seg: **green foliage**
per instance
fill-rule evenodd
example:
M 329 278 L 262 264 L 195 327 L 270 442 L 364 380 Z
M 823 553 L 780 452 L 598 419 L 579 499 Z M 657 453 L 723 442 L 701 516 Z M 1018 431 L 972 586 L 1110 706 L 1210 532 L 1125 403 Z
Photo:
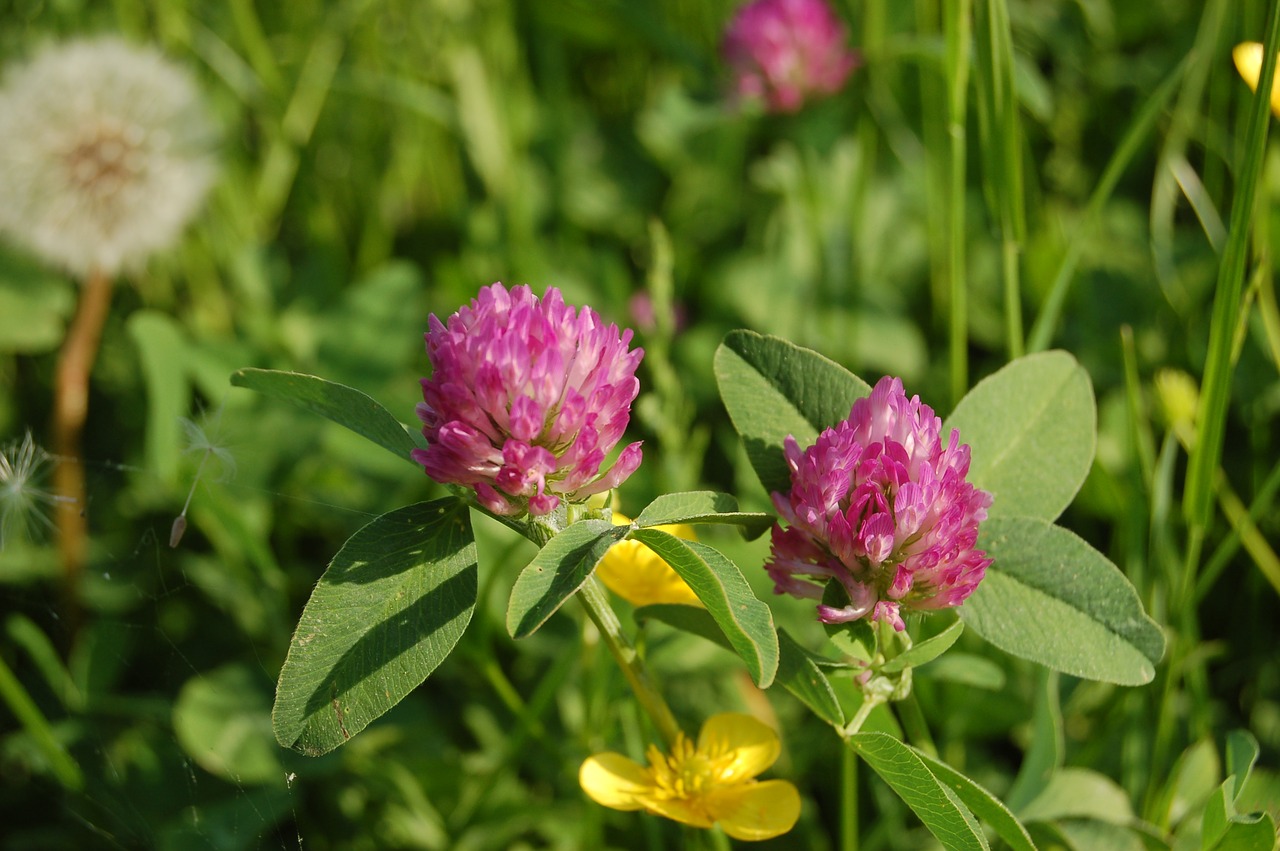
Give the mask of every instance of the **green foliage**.
M 645 440 L 645 463 L 615 497 L 640 528 L 687 520 L 722 558 L 662 540 L 724 605 L 726 626 L 696 607 L 646 607 L 636 643 L 686 732 L 717 710 L 749 710 L 776 721 L 786 750 L 773 774 L 796 782 L 805 803 L 796 829 L 763 849 L 837 845 L 836 735 L 864 705 L 855 677 L 882 647 L 871 629 L 821 630 L 809 602 L 771 595 L 766 572 L 771 491 L 787 489 L 782 440 L 810 441 L 869 389 L 854 376 L 899 375 L 973 447 L 972 478 L 997 495 L 985 537 L 1000 556 L 960 619 L 908 618 L 914 648 L 878 662 L 881 673 L 956 642 L 911 674 L 920 726 L 900 701 L 873 710 L 862 728 L 893 736 L 869 747 L 899 784 L 915 778 L 954 842 L 1088 851 L 1273 847 L 1280 745 L 1280 598 L 1262 576 L 1280 527 L 1275 505 L 1280 320 L 1272 274 L 1280 143 L 1229 59 L 1235 41 L 1267 38 L 1273 4 L 1256 1 L 1048 4 L 1024 0 L 835 4 L 864 62 L 843 92 L 782 117 L 731 108 L 719 39 L 735 3 L 379 2 L 365 4 L 17 2 L 0 11 L 0 57 L 21 59 L 47 40 L 104 32 L 155 45 L 195 74 L 221 129 L 217 187 L 183 243 L 118 280 L 92 381 L 85 437 L 89 561 L 76 591 L 61 576 L 51 503 L 23 512 L 34 540 L 0 550 L 4 628 L 0 798 L 6 848 L 651 849 L 679 847 L 680 828 L 650 816 L 607 812 L 581 796 L 575 770 L 587 753 L 616 749 L 638 758 L 659 737 L 574 603 L 549 616 L 590 558 L 542 577 L 536 632 L 513 643 L 505 627 L 512 596 L 538 550 L 502 523 L 443 501 L 475 528 L 471 568 L 456 566 L 459 615 L 423 646 L 386 619 L 384 586 L 435 599 L 440 536 L 392 531 L 380 516 L 443 495 L 411 462 L 427 315 L 446 316 L 492 280 L 550 286 L 635 332 L 647 355 L 627 440 Z M 79 283 L 0 243 L 0 448 L 29 430 L 45 447 L 59 350 L 79 300 Z M 271 681 L 285 668 L 296 691 L 289 738 L 316 746 L 345 741 L 322 710 L 304 713 L 325 683 L 349 677 L 370 724 L 331 754 L 313 759 L 282 748 L 265 728 Z M 863 848 L 894 851 L 940 844 L 895 788 L 862 765 L 857 812 Z M 1206 412 L 1184 446 L 1165 415 L 1154 378 L 1165 368 L 1186 374 Z M 347 648 L 300 658 L 289 631 L 318 606 L 354 623 Z M 740 649 L 764 677 L 770 646 L 762 616 L 736 621 L 729 600 L 769 607 L 778 667 L 764 695 L 747 686 Z M 1076 777 L 1107 791 L 1089 813 L 1052 794 Z M 333 571 L 381 571 L 376 587 L 319 577 L 335 551 Z M 196 440 L 179 422 L 216 409 L 219 426 Z M 190 495 L 185 538 L 171 549 L 168 530 Z M 23 492 L 52 494 L 57 458 Z M 205 442 L 236 463 L 200 468 Z
M 1007 652 L 1076 676 L 1138 686 L 1151 680 L 1166 646 L 1159 627 L 1144 612 L 1134 587 L 1111 562 L 1070 531 L 1036 518 L 993 518 L 983 525 L 980 542 L 994 561 L 985 580 L 959 610 L 965 623 L 987 640 Z
M 477 598 L 477 558 L 467 509 L 455 499 L 419 503 L 382 515 L 358 531 L 335 556 L 305 607 L 280 676 L 272 722 L 278 742 L 310 755 L 324 754 L 344 743 L 423 682 L 455 646 L 472 617 Z
M 687 541 L 657 529 L 637 529 L 628 536 L 646 545 L 666 561 L 695 593 L 745 664 L 757 687 L 766 688 L 773 682 L 779 663 L 778 639 L 770 609 L 758 600 L 736 565 L 717 550 L 695 541 Z

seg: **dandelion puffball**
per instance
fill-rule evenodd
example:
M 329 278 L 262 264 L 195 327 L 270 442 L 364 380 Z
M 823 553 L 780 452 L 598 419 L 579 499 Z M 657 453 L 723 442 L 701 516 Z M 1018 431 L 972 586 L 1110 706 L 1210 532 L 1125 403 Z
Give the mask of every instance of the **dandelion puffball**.
M 112 36 L 50 45 L 24 64 L 7 68 L 0 96 L 0 231 L 55 265 L 83 277 L 94 271 L 110 276 L 173 244 L 201 203 L 214 177 L 212 151 L 213 129 L 192 77 L 151 48 L 134 46 Z

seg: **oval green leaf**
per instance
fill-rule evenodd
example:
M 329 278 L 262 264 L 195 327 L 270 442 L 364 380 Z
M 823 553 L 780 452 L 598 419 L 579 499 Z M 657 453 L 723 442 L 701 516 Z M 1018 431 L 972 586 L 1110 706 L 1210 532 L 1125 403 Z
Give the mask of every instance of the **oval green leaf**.
M 707 609 L 735 651 L 742 658 L 757 687 L 766 688 L 773 682 L 779 662 L 779 644 L 770 608 L 756 597 L 737 566 L 717 550 L 699 542 L 681 539 L 657 529 L 637 529 L 628 536 L 645 544 L 670 565 L 684 580 Z
M 1055 520 L 1079 491 L 1091 466 L 1096 446 L 1096 408 L 1089 375 L 1069 353 L 1051 350 L 1017 359 L 979 383 L 962 399 L 943 425 L 944 440 L 954 427 L 972 451 L 968 481 L 996 495 L 988 516 L 1015 515 Z
M 854 401 L 869 394 L 871 389 L 866 383 L 824 356 L 776 337 L 740 330 L 729 333 L 716 351 L 714 368 L 721 397 L 734 425 L 742 439 L 751 464 L 767 491 L 788 491 L 791 478 L 783 454 L 784 439 L 791 434 L 802 447 L 813 443 L 820 432 L 847 417 Z
M 339 551 L 317 585 L 303 611 L 280 676 L 272 718 L 277 741 L 313 757 L 331 751 L 349 739 L 419 686 L 453 649 L 471 619 L 477 596 L 477 557 L 468 510 L 460 500 L 447 498 L 405 507 L 380 516 L 355 533 Z
M 950 851 L 988 851 L 989 846 L 974 816 L 955 792 L 940 780 L 917 752 L 890 735 L 879 732 L 856 733 L 848 739 L 849 744 L 912 810 L 933 835 Z
M 989 518 L 982 526 L 979 544 L 994 560 L 980 586 L 958 610 L 966 625 L 995 646 L 1011 654 L 1078 677 L 1127 685 L 1144 685 L 1154 677 L 1154 665 L 1163 656 L 1164 638 L 1159 626 L 1146 615 L 1134 587 L 1113 563 L 1072 532 L 1041 519 L 1022 517 Z
M 329 419 L 383 447 L 407 461 L 413 462 L 409 454 L 417 445 L 404 426 L 379 403 L 359 390 L 310 375 L 281 371 L 246 368 L 236 371 L 231 377 L 232 384 L 292 403 Z
M 507 614 L 507 629 L 513 638 L 523 638 L 532 634 L 573 594 L 579 589 L 611 546 L 626 535 L 628 527 L 615 525 L 605 520 L 583 520 L 570 525 L 547 543 L 518 577 L 509 599 Z
M 774 522 L 774 517 L 767 513 L 739 511 L 736 498 L 728 494 L 711 491 L 698 491 L 661 495 L 642 510 L 635 520 L 636 527 L 646 527 L 671 524 L 728 524 L 742 527 L 743 534 L 752 539 L 770 528 Z

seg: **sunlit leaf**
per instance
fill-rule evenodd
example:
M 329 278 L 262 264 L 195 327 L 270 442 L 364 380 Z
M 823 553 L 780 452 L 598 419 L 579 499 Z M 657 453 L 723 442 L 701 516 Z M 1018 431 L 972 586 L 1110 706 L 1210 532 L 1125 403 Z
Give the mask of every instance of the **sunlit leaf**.
M 994 560 L 980 586 L 958 611 L 966 624 L 985 639 L 1008 653 L 1078 677 L 1139 686 L 1154 678 L 1154 665 L 1163 655 L 1164 638 L 1160 629 L 1144 612 L 1135 589 L 1115 565 L 1073 533 L 1044 520 L 1018 517 L 990 519 L 983 524 L 979 543 Z
M 323 754 L 343 744 L 419 685 L 449 655 L 471 619 L 477 596 L 477 556 L 467 508 L 458 500 L 447 498 L 405 507 L 382 515 L 355 533 L 335 556 L 305 606 L 281 673 L 272 718 L 277 741 L 309 755 Z
M 821 431 L 848 417 L 854 401 L 869 394 L 872 388 L 844 368 L 819 354 L 776 337 L 740 330 L 729 333 L 715 354 L 715 372 L 721 397 L 734 425 L 744 443 L 748 458 L 767 491 L 787 491 L 791 483 L 783 453 L 783 441 L 792 434 L 801 446 L 813 443 Z
M 779 645 L 770 608 L 756 597 L 738 567 L 720 552 L 702 543 L 681 539 L 656 529 L 638 529 L 629 536 L 647 545 L 673 568 L 689 586 L 704 605 L 735 651 L 742 659 L 757 686 L 767 688 L 776 674 L 779 658 Z
M 380 404 L 362 392 L 347 386 L 306 374 L 260 369 L 240 369 L 231 376 L 231 384 L 290 402 L 327 418 L 374 442 L 407 461 L 411 461 L 410 453 L 416 445 L 404 426 Z
M 995 494 L 990 516 L 1031 516 L 1054 521 L 1078 493 L 1093 462 L 1096 440 L 1096 414 L 1092 385 L 1086 372 L 1071 355 L 1057 350 L 1022 357 L 977 384 L 960 402 L 943 424 L 944 440 L 953 428 L 960 430 L 960 439 L 971 447 L 970 483 Z

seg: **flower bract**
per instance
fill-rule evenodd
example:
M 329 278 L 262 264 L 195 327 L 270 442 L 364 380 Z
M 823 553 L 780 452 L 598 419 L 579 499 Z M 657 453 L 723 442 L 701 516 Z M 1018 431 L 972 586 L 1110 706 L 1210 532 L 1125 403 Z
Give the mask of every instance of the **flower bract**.
M 540 301 L 526 285 L 507 288 L 497 283 L 482 289 L 474 300 L 443 321 L 431 315 L 425 341 L 434 374 L 422 380 L 424 400 L 417 409 L 429 447 L 411 454 L 436 481 L 471 487 L 484 507 L 503 516 L 550 514 L 564 501 L 577 502 L 617 486 L 639 466 L 642 454 L 639 441 L 624 448 L 613 465 L 605 470 L 606 457 L 622 438 L 639 385 L 635 372 L 644 350 L 628 348 L 633 332 L 607 324 L 588 306 L 578 311 L 564 303 L 560 290 L 550 287 Z
M 857 57 L 848 49 L 846 28 L 825 0 L 755 0 L 740 8 L 724 35 L 722 51 L 733 75 L 735 95 L 741 100 L 760 101 L 771 112 L 796 112 L 810 99 L 839 91 L 857 64 Z
M 50 46 L 26 63 L 8 70 L 0 99 L 0 229 L 53 264 L 83 277 L 95 271 L 109 276 L 173 244 L 202 201 L 213 178 L 212 129 L 192 77 L 153 49 L 133 46 L 117 38 L 105 37 Z
M 701 602 L 684 580 L 659 556 L 645 544 L 634 540 L 623 540 L 614 544 L 596 567 L 596 575 L 611 591 L 636 606 L 666 603 L 672 603 L 701 606 Z M 653 527 L 679 537 L 692 540 L 696 537 L 693 528 L 683 523 Z M 631 520 L 615 511 L 613 517 L 615 525 L 628 525 Z
M 845 606 L 818 605 L 819 618 L 832 624 L 870 617 L 904 628 L 899 609 L 932 610 L 957 606 L 975 590 L 991 560 L 976 545 L 979 523 L 985 519 L 993 497 L 966 481 L 970 461 L 969 446 L 960 443 L 958 431 L 953 429 L 946 444 L 940 439 L 941 421 L 918 397 L 906 398 L 900 379 L 886 376 L 877 383 L 870 396 L 854 402 L 849 418 L 821 434 L 814 445 L 802 450 L 792 436 L 785 440 L 785 456 L 791 471 L 791 491 L 771 495 L 783 522 L 773 527 L 771 557 L 766 566 L 777 592 L 822 599 L 825 584 L 834 578 L 850 600 Z
M 784 780 L 756 781 L 756 776 L 770 767 L 780 754 L 781 746 L 776 732 L 750 715 L 723 712 L 706 719 L 695 745 L 681 733 L 668 756 L 652 745 L 646 754 L 649 765 L 643 766 L 620 753 L 608 752 L 590 756 L 580 768 L 580 786 L 595 802 L 614 809 L 630 811 L 641 810 L 700 828 L 721 827 L 729 836 L 742 840 L 765 840 L 788 832 L 798 820 L 801 799 L 794 785 Z

